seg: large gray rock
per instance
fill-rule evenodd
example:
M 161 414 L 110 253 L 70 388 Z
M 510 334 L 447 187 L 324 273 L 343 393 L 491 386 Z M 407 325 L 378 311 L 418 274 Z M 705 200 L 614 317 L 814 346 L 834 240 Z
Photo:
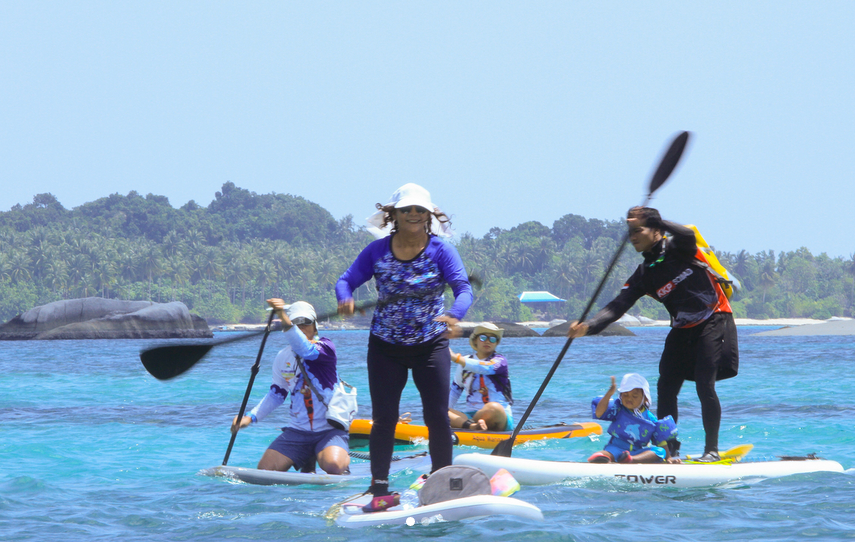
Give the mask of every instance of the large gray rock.
M 530 337 L 536 337 L 541 336 L 535 331 L 525 326 L 509 322 L 492 322 L 498 327 L 503 330 L 503 338 Z M 463 338 L 468 338 L 474 330 L 478 323 L 466 323 L 466 325 L 460 325 Z
M 54 302 L 31 309 L 0 326 L 0 340 L 83 339 L 138 339 L 161 338 L 211 338 L 213 335 L 204 319 L 191 313 L 182 302 L 158 303 L 143 301 L 128 301 L 90 297 Z

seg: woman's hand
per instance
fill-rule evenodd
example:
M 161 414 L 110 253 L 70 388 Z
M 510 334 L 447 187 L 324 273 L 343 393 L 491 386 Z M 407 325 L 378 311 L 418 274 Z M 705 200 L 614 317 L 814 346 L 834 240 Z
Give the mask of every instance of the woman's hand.
M 338 307 L 337 311 L 339 315 L 346 316 L 350 316 L 354 314 L 354 310 L 355 306 L 353 298 L 348 298 L 350 299 L 343 300 L 338 303 Z
M 444 335 L 448 339 L 458 338 L 462 336 L 462 332 L 459 326 L 458 327 L 459 320 L 453 317 L 446 314 L 436 317 L 434 321 L 447 323 L 447 330 Z
M 278 316 L 282 324 L 283 329 L 287 329 L 293 326 L 293 325 L 286 313 L 284 309 L 285 303 L 282 299 L 276 298 L 270 298 L 272 299 L 267 299 L 267 303 L 272 307 L 274 311 Z
M 248 426 L 253 422 L 250 416 L 243 416 L 238 424 L 238 418 L 239 417 L 235 416 L 231 428 L 231 432 L 234 434 L 238 432 L 239 430 L 244 428 Z
M 589 326 L 583 322 L 574 321 L 568 328 L 567 337 L 573 339 L 585 336 L 589 330 Z

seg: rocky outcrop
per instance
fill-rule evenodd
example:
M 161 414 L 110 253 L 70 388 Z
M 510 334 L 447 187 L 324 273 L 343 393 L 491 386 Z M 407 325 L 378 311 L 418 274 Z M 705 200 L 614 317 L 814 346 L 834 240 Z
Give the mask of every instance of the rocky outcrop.
M 536 337 L 541 336 L 535 331 L 525 326 L 519 324 L 508 322 L 492 322 L 498 327 L 503 330 L 503 338 L 528 337 Z M 463 338 L 468 338 L 478 323 L 466 323 L 460 325 Z
M 0 340 L 98 339 L 202 338 L 211 338 L 213 335 L 204 319 L 191 313 L 182 302 L 158 303 L 143 301 L 128 301 L 90 297 L 54 302 L 31 309 L 0 326 Z

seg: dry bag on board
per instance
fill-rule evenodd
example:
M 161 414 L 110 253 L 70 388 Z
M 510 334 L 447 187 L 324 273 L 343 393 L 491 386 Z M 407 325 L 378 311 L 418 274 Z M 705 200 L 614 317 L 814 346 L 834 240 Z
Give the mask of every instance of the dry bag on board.
M 733 295 L 741 286 L 738 280 L 729 276 L 727 269 L 721 264 L 710 246 L 699 232 L 696 226 L 690 224 L 685 226 L 694 231 L 698 250 L 696 254 L 696 258 L 699 264 L 703 267 L 711 274 L 722 289 L 726 297 L 730 299 Z

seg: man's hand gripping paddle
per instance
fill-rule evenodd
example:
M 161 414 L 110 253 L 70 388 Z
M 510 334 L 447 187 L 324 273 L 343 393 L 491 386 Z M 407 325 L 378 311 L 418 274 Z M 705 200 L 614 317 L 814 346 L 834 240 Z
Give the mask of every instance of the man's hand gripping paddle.
M 676 136 L 660 161 L 659 165 L 649 183 L 648 193 L 641 207 L 647 206 L 656 191 L 664 184 L 676 167 L 679 162 L 689 138 L 689 132 L 683 131 Z M 492 451 L 491 455 L 510 457 L 515 440 L 552 377 L 574 339 L 569 337 L 539 389 L 520 420 L 516 423 L 516 427 L 510 438 L 499 443 Z M 601 281 L 588 303 L 578 321 L 584 321 L 600 293 L 620 256 L 629 238 L 628 229 L 621 243 L 608 266 Z

